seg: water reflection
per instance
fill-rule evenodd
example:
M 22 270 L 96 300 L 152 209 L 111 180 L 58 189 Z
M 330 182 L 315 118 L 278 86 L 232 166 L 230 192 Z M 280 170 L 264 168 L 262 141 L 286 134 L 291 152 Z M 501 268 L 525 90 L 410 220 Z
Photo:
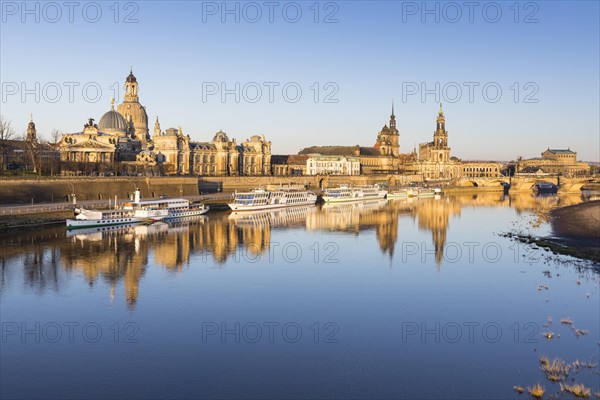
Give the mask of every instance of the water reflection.
M 359 203 L 331 204 L 248 213 L 217 212 L 172 223 L 161 223 L 68 232 L 61 226 L 19 233 L 0 237 L 0 293 L 16 287 L 21 279 L 28 288 L 36 292 L 59 291 L 70 275 L 80 275 L 90 287 L 101 281 L 108 283 L 113 298 L 117 284 L 123 283 L 125 300 L 129 307 L 134 308 L 139 298 L 139 284 L 150 264 L 178 274 L 195 254 L 206 260 L 210 257 L 216 265 L 223 265 L 241 249 L 250 255 L 264 255 L 270 245 L 273 231 L 277 229 L 296 229 L 310 232 L 331 231 L 356 235 L 371 235 L 373 230 L 381 251 L 393 259 L 395 246 L 398 242 L 399 218 L 407 218 L 413 220 L 420 231 L 430 232 L 437 266 L 442 263 L 450 221 L 459 218 L 463 207 L 512 207 L 520 213 L 546 211 L 552 208 L 582 202 L 580 195 L 537 197 L 532 194 L 509 196 L 499 193 L 467 195 L 451 195 L 436 199 L 379 200 Z

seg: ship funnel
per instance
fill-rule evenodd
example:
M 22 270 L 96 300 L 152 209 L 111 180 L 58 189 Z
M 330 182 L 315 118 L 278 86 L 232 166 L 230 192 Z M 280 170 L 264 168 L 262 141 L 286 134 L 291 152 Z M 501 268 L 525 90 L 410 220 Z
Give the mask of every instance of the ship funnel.
M 134 203 L 139 203 L 141 198 L 141 193 L 139 188 L 136 188 L 134 195 Z

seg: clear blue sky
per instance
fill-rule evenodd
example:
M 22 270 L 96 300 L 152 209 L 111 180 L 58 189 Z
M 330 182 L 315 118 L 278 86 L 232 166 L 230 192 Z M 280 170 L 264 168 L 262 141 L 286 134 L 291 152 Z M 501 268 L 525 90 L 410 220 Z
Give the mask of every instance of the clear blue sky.
M 140 85 L 140 98 L 149 115 L 151 131 L 157 114 L 164 128 L 181 126 L 193 140 L 207 141 L 221 128 L 239 142 L 254 134 L 263 134 L 272 141 L 274 154 L 295 153 L 306 146 L 332 144 L 373 146 L 377 132 L 389 119 L 391 99 L 394 99 L 402 152 L 410 152 L 415 144 L 431 140 L 440 99 L 444 104 L 452 154 L 464 159 L 511 159 L 536 156 L 547 147 L 575 149 L 582 160 L 600 160 L 599 83 L 599 1 L 531 2 L 478 2 L 472 11 L 461 2 L 426 2 L 433 13 L 426 13 L 423 2 L 319 2 L 316 17 L 314 2 L 275 2 L 272 16 L 266 2 L 164 2 L 156 1 L 120 2 L 118 17 L 113 2 L 98 2 L 102 13 L 97 22 L 93 3 L 79 2 L 70 21 L 69 9 L 62 5 L 59 16 L 55 7 L 33 2 L 26 4 L 33 12 L 28 15 L 20 2 L 2 2 L 0 61 L 2 88 L 1 113 L 22 133 L 32 112 L 40 134 L 47 137 L 53 128 L 66 132 L 80 131 L 88 116 L 98 119 L 109 109 L 115 83 L 121 89 L 131 64 Z M 233 89 L 239 81 L 241 101 L 236 102 L 235 95 L 208 94 L 214 83 Z M 292 82 L 303 90 L 299 102 L 288 101 L 295 95 L 294 85 L 289 87 L 287 101 L 281 87 Z M 23 86 L 35 92 L 39 81 L 39 103 L 33 94 L 22 95 Z M 100 99 L 93 103 L 95 84 L 103 90 Z M 71 103 L 68 82 L 77 82 Z M 276 82 L 272 103 L 267 82 Z M 81 90 L 86 83 L 90 86 L 87 101 Z M 255 103 L 256 90 L 255 81 L 263 94 Z M 434 92 L 421 99 L 422 87 Z M 326 95 L 338 91 L 330 97 L 338 103 L 326 103 Z M 493 102 L 498 87 L 503 91 L 497 102 Z M 239 13 L 224 14 L 224 6 Z M 320 90 L 315 103 L 315 81 Z M 297 4 L 303 14 L 296 20 Z M 462 96 L 457 98 L 456 86 L 462 89 Z M 471 103 L 468 84 L 474 88 Z M 57 97 L 56 86 L 61 87 L 61 97 Z M 133 23 L 123 22 L 129 14 Z M 420 91 L 412 96 L 407 89 Z

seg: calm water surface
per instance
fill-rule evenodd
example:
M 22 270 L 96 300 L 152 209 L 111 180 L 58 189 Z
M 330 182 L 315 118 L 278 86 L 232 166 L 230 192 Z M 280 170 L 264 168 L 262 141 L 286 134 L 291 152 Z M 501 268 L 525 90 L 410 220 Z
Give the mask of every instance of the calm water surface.
M 237 215 L 221 211 L 174 224 L 126 227 L 103 232 L 83 231 L 68 233 L 60 226 L 0 236 L 1 263 L 0 306 L 2 325 L 0 394 L 2 398 L 166 398 L 217 397 L 240 398 L 516 398 L 512 386 L 542 383 L 549 393 L 558 393 L 558 386 L 546 380 L 537 360 L 541 354 L 566 360 L 599 361 L 600 303 L 598 274 L 585 262 L 531 248 L 499 235 L 511 231 L 548 235 L 550 227 L 537 216 L 541 210 L 582 201 L 578 196 L 537 198 L 530 195 L 475 194 L 411 201 L 385 201 L 289 209 L 273 212 Z M 598 392 L 598 368 L 579 371 L 576 379 Z M 559 322 L 569 316 L 576 327 L 590 332 L 576 337 L 572 327 Z M 553 331 L 556 337 L 548 342 L 541 334 Z

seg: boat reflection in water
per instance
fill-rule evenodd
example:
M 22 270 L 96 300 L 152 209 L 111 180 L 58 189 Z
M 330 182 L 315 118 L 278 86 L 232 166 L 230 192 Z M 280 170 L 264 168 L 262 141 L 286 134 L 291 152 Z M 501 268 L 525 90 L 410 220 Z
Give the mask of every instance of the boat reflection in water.
M 306 205 L 304 206 L 295 206 L 273 210 L 250 211 L 238 212 L 235 211 L 230 214 L 228 219 L 233 222 L 238 226 L 250 225 L 253 226 L 261 226 L 268 225 L 272 227 L 284 226 L 289 227 L 293 225 L 297 225 L 304 222 L 308 216 L 316 212 L 316 205 Z
M 294 238 L 310 240 L 311 233 L 332 232 L 357 235 L 374 235 L 382 254 L 394 261 L 397 243 L 413 239 L 420 233 L 430 233 L 430 242 L 435 252 L 435 266 L 442 267 L 450 222 L 460 217 L 462 208 L 493 207 L 513 208 L 519 213 L 545 211 L 560 205 L 576 204 L 582 201 L 580 195 L 566 196 L 537 197 L 530 193 L 510 197 L 500 193 L 448 195 L 440 199 L 430 198 L 394 200 L 372 200 L 360 202 L 301 206 L 254 212 L 216 212 L 212 214 L 144 225 L 135 224 L 113 227 L 102 227 L 66 232 L 62 226 L 0 236 L 0 258 L 4 264 L 12 267 L 1 269 L 0 291 L 21 279 L 26 280 L 26 287 L 39 291 L 50 290 L 59 291 L 62 285 L 74 274 L 82 277 L 88 285 L 108 285 L 112 297 L 121 290 L 129 307 L 135 307 L 139 294 L 139 285 L 149 265 L 175 273 L 183 272 L 184 267 L 223 266 L 241 252 L 250 256 L 264 254 L 271 244 L 273 234 L 295 230 Z

